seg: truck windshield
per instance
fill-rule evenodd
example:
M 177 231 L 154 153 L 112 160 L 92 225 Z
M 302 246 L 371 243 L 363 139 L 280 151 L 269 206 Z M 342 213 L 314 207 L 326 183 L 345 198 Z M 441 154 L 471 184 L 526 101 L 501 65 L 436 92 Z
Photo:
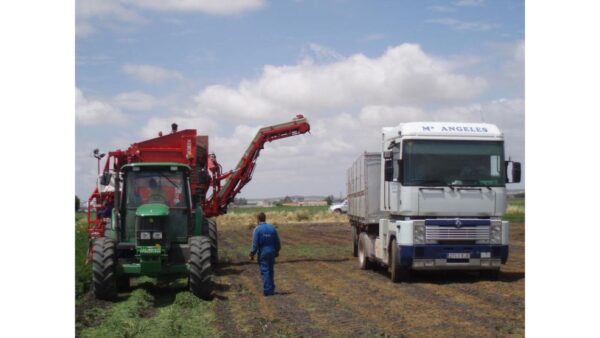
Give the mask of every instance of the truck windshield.
M 403 167 L 401 180 L 404 186 L 438 186 L 442 185 L 471 186 L 505 186 L 504 149 L 502 141 L 459 141 L 437 140 L 405 140 L 403 146 Z
M 127 208 L 136 208 L 142 204 L 151 203 L 160 203 L 168 205 L 171 208 L 185 208 L 186 206 L 184 186 L 185 188 L 183 172 L 159 171 L 146 171 L 132 172 L 128 173 L 126 181 L 126 200 Z

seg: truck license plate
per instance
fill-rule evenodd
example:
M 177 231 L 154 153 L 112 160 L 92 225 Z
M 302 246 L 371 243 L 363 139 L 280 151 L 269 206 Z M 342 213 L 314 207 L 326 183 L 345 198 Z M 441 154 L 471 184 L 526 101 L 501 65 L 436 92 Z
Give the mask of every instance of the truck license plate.
M 448 259 L 470 259 L 470 253 L 448 253 Z

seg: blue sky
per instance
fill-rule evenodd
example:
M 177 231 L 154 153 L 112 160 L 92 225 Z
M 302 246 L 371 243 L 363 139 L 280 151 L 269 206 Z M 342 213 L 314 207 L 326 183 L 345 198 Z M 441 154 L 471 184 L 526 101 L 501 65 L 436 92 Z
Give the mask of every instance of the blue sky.
M 297 113 L 304 113 L 312 123 L 312 134 L 279 141 L 266 146 L 258 163 L 254 179 L 241 194 L 246 197 L 271 197 L 289 194 L 343 194 L 345 170 L 359 153 L 365 150 L 376 151 L 381 127 L 416 120 L 448 120 L 495 123 L 505 131 L 507 151 L 515 160 L 524 161 L 524 1 L 299 1 L 236 0 L 232 1 L 76 0 L 76 194 L 86 198 L 94 187 L 95 163 L 90 151 L 97 147 L 105 151 L 120 148 L 168 130 L 171 122 L 178 122 L 181 128 L 194 128 L 210 136 L 212 149 L 227 170 L 234 166 L 258 127 L 289 120 Z

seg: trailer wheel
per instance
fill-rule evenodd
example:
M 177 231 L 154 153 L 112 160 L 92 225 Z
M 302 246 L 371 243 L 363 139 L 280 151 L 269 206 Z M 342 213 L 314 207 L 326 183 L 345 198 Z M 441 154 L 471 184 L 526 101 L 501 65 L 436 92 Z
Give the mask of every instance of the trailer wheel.
M 101 237 L 94 240 L 93 247 L 93 264 L 92 269 L 93 289 L 95 296 L 99 299 L 110 300 L 114 299 L 117 295 L 116 257 L 115 250 L 115 244 L 112 239 Z
M 208 219 L 208 236 L 210 240 L 211 250 L 211 264 L 214 270 L 217 266 L 218 262 L 218 240 L 217 225 L 216 220 L 212 219 Z
M 357 230 L 355 226 L 352 226 L 352 233 L 353 251 L 353 256 L 356 257 L 358 256 L 358 245 Z
M 212 281 L 213 273 L 211 265 L 211 248 L 210 239 L 205 236 L 196 236 L 190 238 L 190 250 L 189 273 L 188 283 L 191 292 L 198 297 L 205 299 L 209 299 L 212 293 Z
M 358 255 L 359 267 L 363 270 L 370 269 L 372 264 L 371 263 L 368 258 L 368 256 L 365 249 L 367 245 L 368 235 L 367 237 L 366 233 L 362 232 L 359 236 L 358 247 Z
M 391 281 L 394 283 L 398 283 L 403 281 L 406 282 L 410 280 L 410 269 L 405 267 L 401 266 L 399 259 L 399 254 L 398 250 L 399 250 L 396 239 L 394 238 L 391 243 L 390 257 L 390 261 L 389 268 Z
M 479 274 L 481 279 L 493 281 L 495 281 L 499 279 L 500 269 L 496 269 L 492 270 L 481 270 Z

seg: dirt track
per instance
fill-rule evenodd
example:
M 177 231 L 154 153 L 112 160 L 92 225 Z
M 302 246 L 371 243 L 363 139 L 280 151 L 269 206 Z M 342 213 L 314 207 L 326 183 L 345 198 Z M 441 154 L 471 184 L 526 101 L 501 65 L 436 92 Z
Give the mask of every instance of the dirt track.
M 262 284 L 256 263 L 248 261 L 247 255 L 252 230 L 247 227 L 221 227 L 219 231 L 220 249 L 222 262 L 216 276 L 217 296 L 214 305 L 216 330 L 225 336 L 353 336 L 357 335 L 408 336 L 463 336 L 468 337 L 524 335 L 524 227 L 523 223 L 513 223 L 511 227 L 511 247 L 508 263 L 503 267 L 499 282 L 480 281 L 477 273 L 420 273 L 412 283 L 392 284 L 385 270 L 360 271 L 350 252 L 350 228 L 343 224 L 304 224 L 279 226 L 279 231 L 283 248 L 275 268 L 275 281 L 278 294 L 272 297 L 262 297 Z

